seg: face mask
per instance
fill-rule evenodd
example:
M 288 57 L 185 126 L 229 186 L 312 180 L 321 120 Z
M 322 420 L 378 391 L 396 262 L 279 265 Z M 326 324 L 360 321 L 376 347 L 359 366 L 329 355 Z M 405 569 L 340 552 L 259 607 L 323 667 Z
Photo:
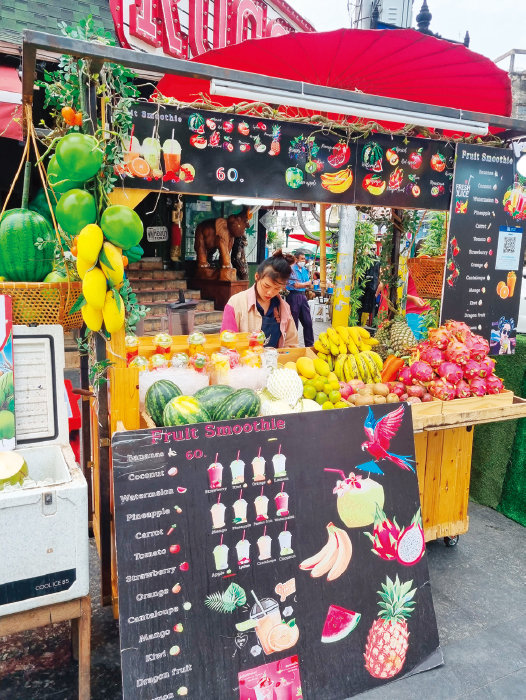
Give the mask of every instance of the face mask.
M 305 265 L 305 261 L 298 261 L 298 263 L 297 263 L 300 268 L 303 268 Z

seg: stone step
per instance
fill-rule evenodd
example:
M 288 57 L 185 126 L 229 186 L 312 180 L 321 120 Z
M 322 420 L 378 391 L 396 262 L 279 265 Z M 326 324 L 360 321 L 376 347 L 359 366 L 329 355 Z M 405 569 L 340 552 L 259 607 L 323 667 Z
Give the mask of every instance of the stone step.
M 128 270 L 127 276 L 131 283 L 138 281 L 147 279 L 152 280 L 173 280 L 180 281 L 184 280 L 184 271 L 176 271 L 160 269 L 161 270 L 156 269 L 154 270 Z
M 163 270 L 163 261 L 161 257 L 151 257 L 145 258 L 143 257 L 140 261 L 131 263 L 129 265 L 129 269 L 134 270 Z
M 180 289 L 187 290 L 187 284 L 186 280 L 172 279 L 155 279 L 151 277 L 138 279 L 129 278 L 132 289 L 135 291 L 143 289 L 152 289 L 156 288 L 159 289 L 178 290 Z
M 179 300 L 178 290 L 169 290 L 162 288 L 155 287 L 153 288 L 134 289 L 134 292 L 140 302 L 145 304 L 156 301 L 174 302 Z M 200 290 L 183 290 L 185 299 L 201 299 Z
M 138 301 L 143 304 L 149 307 L 154 315 L 157 315 L 165 312 L 166 304 L 167 302 L 161 297 L 151 300 L 145 300 L 143 296 L 137 295 Z M 199 299 L 196 308 L 196 313 L 203 311 L 211 312 L 214 311 L 214 302 L 210 300 L 205 300 Z M 173 300 L 177 302 L 177 299 Z

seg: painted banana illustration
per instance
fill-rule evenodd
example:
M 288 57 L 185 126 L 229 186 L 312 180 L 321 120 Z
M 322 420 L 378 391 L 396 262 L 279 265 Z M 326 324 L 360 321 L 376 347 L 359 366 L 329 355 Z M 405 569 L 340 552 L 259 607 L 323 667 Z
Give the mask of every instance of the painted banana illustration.
M 327 581 L 335 580 L 345 572 L 350 562 L 352 554 L 352 544 L 348 533 L 344 530 L 337 527 L 331 522 L 327 525 L 328 537 L 328 541 L 321 550 L 301 563 L 300 569 L 310 571 L 312 577 L 316 578 L 327 574 Z

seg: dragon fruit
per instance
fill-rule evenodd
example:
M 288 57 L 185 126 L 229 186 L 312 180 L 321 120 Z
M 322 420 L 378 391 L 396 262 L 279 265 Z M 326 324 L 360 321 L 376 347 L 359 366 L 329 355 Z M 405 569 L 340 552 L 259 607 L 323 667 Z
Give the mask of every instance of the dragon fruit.
M 442 325 L 441 327 L 434 329 L 430 329 L 428 333 L 428 338 L 431 343 L 435 346 L 441 350 L 445 350 L 451 338 L 451 335 Z
M 454 385 L 442 378 L 437 380 L 432 381 L 429 386 L 429 393 L 436 398 L 444 401 L 453 400 L 456 396 L 456 389 Z
M 480 366 L 479 362 L 475 361 L 474 359 L 470 359 L 464 366 L 464 378 L 470 380 L 475 377 L 480 377 Z
M 392 560 L 396 558 L 397 543 L 401 532 L 394 517 L 392 523 L 385 514 L 378 504 L 376 504 L 376 511 L 374 521 L 374 527 L 372 536 L 369 532 L 363 532 L 371 541 L 373 545 L 372 551 L 384 560 Z
M 484 396 L 487 392 L 487 384 L 485 379 L 479 376 L 473 378 L 470 382 L 471 396 Z
M 419 509 L 413 518 L 410 526 L 406 527 L 399 536 L 396 548 L 396 558 L 398 562 L 406 566 L 411 566 L 417 563 L 425 555 L 425 540 L 421 517 Z
M 464 365 L 470 358 L 470 351 L 468 347 L 463 343 L 453 338 L 449 343 L 445 352 L 445 358 L 450 362 L 455 363 L 459 365 Z
M 489 345 L 486 339 L 481 336 L 477 335 L 472 337 L 472 341 L 470 351 L 470 358 L 478 362 L 488 355 L 489 351 Z
M 427 345 L 420 351 L 420 359 L 425 362 L 435 369 L 444 361 L 444 355 L 442 351 L 436 346 Z
M 410 367 L 402 367 L 398 374 L 397 380 L 402 383 L 406 385 L 412 384 L 412 375 Z
M 457 340 L 464 341 L 471 337 L 472 333 L 468 325 L 463 322 L 448 320 L 450 321 L 446 321 L 445 327 Z
M 504 389 L 504 385 L 502 379 L 493 374 L 492 374 L 487 377 L 486 382 L 486 388 L 488 394 L 494 394 L 501 393 Z
M 463 377 L 463 373 L 462 368 L 458 365 L 452 362 L 443 362 L 438 368 L 438 374 L 444 379 L 448 382 L 452 384 L 457 384 Z
M 467 398 L 471 395 L 471 391 L 470 386 L 466 381 L 461 379 L 456 386 L 456 398 Z
M 479 364 L 480 368 L 479 375 L 484 378 L 489 376 L 493 373 L 495 366 L 495 360 L 489 357 L 484 357 Z
M 410 368 L 412 383 L 421 382 L 428 382 L 432 380 L 434 375 L 433 367 L 426 362 L 421 360 L 413 363 Z

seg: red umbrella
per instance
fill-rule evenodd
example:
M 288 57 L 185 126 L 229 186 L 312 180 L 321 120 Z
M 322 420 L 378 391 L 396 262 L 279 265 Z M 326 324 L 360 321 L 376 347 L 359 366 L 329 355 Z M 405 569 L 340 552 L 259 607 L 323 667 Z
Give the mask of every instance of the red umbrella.
M 271 38 L 249 40 L 233 46 L 208 52 L 194 60 L 201 63 L 348 90 L 471 111 L 507 116 L 511 114 L 512 103 L 511 86 L 508 74 L 496 66 L 491 60 L 464 47 L 414 30 L 359 30 L 341 29 L 332 32 L 306 33 L 299 32 Z M 165 75 L 157 86 L 161 93 L 187 103 L 199 99 L 199 92 L 209 96 L 209 81 Z M 242 100 L 213 96 L 212 101 L 227 106 Z
M 290 233 L 289 238 L 313 245 L 315 245 L 319 246 L 319 241 L 316 241 L 306 237 L 305 235 L 301 234 L 291 234 Z M 326 245 L 327 247 L 331 247 L 331 244 L 327 242 Z

